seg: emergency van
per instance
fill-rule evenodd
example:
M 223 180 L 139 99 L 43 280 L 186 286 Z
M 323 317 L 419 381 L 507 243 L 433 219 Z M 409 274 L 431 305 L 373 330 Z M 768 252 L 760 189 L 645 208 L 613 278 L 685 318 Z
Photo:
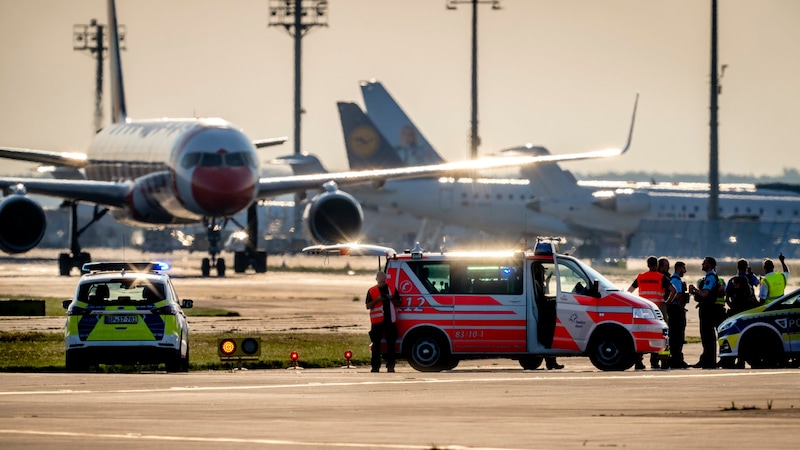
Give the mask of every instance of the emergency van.
M 595 367 L 605 371 L 621 371 L 632 367 L 640 354 L 663 351 L 667 344 L 668 328 L 659 309 L 652 302 L 621 290 L 595 270 L 573 257 L 556 253 L 551 242 L 539 242 L 534 252 L 424 252 L 419 247 L 401 254 L 385 249 L 387 282 L 401 297 L 401 304 L 397 309 L 398 338 L 396 351 L 415 369 L 421 371 L 440 371 L 454 368 L 462 358 L 506 357 L 517 360 L 524 369 L 538 369 L 545 356 L 588 356 Z M 304 249 L 309 253 L 332 251 L 349 252 L 341 246 L 314 246 Z M 368 254 L 362 248 L 356 254 Z

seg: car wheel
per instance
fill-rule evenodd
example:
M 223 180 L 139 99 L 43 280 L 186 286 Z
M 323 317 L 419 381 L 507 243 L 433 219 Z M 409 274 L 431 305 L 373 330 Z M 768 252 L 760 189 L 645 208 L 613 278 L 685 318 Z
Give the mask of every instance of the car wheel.
M 454 366 L 452 357 L 448 347 L 443 344 L 444 339 L 428 333 L 418 333 L 412 338 L 408 353 L 408 361 L 410 366 L 416 370 L 423 372 L 438 372 Z
M 65 357 L 65 361 L 66 371 L 71 372 L 85 372 L 89 370 L 89 365 L 84 358 L 69 351 L 67 351 Z
M 592 364 L 597 368 L 604 371 L 623 371 L 629 369 L 635 362 L 635 351 L 631 337 L 626 332 L 616 328 L 606 328 L 597 330 L 592 337 L 587 351 Z
M 748 332 L 742 337 L 742 341 L 740 345 L 740 357 L 754 369 L 785 367 L 787 363 L 787 357 L 784 352 L 783 344 L 779 337 L 769 330 L 761 329 L 757 329 Z
M 519 363 L 523 369 L 528 370 L 535 370 L 539 368 L 543 362 L 544 358 L 540 356 L 526 356 L 519 359 Z

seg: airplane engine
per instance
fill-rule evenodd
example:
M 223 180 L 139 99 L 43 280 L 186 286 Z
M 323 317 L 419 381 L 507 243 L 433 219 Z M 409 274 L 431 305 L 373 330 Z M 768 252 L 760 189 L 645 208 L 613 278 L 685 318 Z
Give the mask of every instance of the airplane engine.
M 9 254 L 24 253 L 37 246 L 44 236 L 46 225 L 46 219 L 44 211 L 38 203 L 23 195 L 15 194 L 7 197 L 0 202 L 0 249 Z
M 651 205 L 649 193 L 644 192 L 618 193 L 610 197 L 595 201 L 595 205 L 602 208 L 607 209 L 623 214 L 640 213 L 644 213 L 650 210 Z
M 348 193 L 338 190 L 335 184 L 331 183 L 325 185 L 326 190 L 309 201 L 304 212 L 304 221 L 313 241 L 321 244 L 344 243 L 357 239 L 361 231 L 364 216 L 363 211 L 358 201 Z

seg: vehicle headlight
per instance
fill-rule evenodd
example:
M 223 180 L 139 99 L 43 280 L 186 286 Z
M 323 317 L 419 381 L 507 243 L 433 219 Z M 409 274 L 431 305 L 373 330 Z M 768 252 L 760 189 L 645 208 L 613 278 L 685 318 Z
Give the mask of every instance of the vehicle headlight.
M 718 328 L 718 334 L 720 334 L 726 331 L 732 327 L 735 323 L 735 321 L 724 321 Z
M 655 313 L 652 309 L 648 308 L 633 308 L 633 317 L 639 319 L 656 319 Z

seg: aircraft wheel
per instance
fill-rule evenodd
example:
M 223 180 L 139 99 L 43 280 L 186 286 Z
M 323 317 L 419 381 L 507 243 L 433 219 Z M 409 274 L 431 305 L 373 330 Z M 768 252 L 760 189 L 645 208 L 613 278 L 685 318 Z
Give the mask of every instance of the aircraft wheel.
M 258 251 L 254 263 L 254 268 L 256 273 L 267 273 L 267 253 L 264 251 Z
M 59 272 L 61 276 L 69 276 L 72 268 L 72 263 L 70 255 L 66 253 L 60 253 L 58 261 L 59 267 Z
M 245 273 L 247 266 L 247 258 L 245 252 L 238 251 L 234 253 L 234 269 L 235 273 Z
M 210 270 L 211 266 L 209 258 L 204 258 L 202 259 L 201 268 L 201 272 L 203 277 L 209 277 L 210 275 Z
M 218 258 L 216 264 L 217 276 L 220 277 L 225 277 L 226 265 L 225 260 L 222 258 Z

